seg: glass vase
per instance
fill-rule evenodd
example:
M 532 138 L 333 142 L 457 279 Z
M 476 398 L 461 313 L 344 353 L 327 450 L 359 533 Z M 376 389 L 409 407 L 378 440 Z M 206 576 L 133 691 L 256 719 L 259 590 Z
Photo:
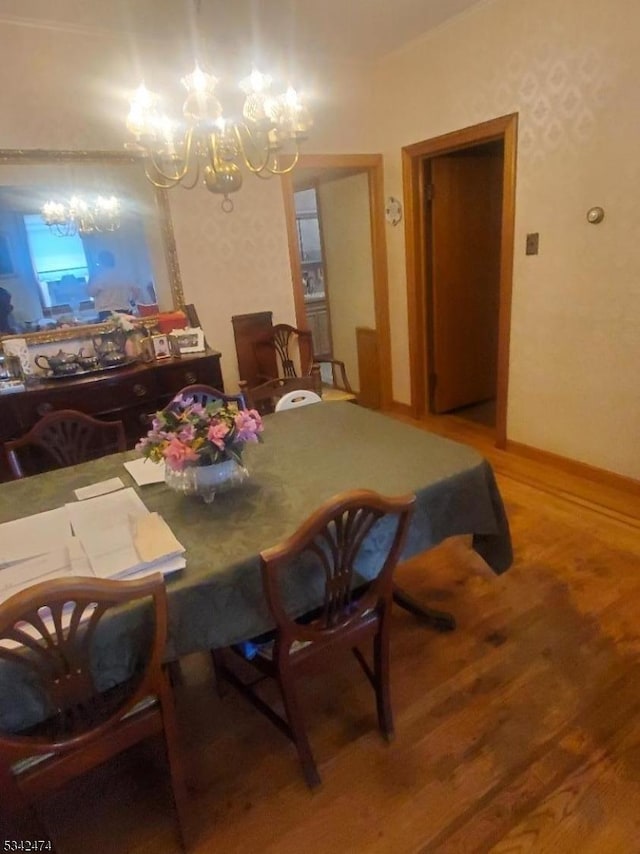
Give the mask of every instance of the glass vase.
M 197 495 L 206 503 L 211 503 L 217 494 L 234 488 L 244 482 L 249 474 L 245 466 L 233 459 L 206 466 L 187 466 L 181 470 L 172 470 L 169 466 L 165 466 L 165 483 L 172 489 L 185 495 Z

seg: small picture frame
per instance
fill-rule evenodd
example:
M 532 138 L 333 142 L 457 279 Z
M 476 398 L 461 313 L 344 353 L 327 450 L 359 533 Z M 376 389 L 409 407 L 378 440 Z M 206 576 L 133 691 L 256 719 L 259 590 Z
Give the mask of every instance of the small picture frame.
M 170 333 L 175 349 L 180 355 L 192 353 L 203 352 L 205 348 L 204 331 L 199 327 L 191 327 L 182 329 L 175 329 Z
M 171 347 L 169 337 L 167 334 L 158 334 L 150 336 L 150 341 L 153 358 L 159 360 L 172 357 Z

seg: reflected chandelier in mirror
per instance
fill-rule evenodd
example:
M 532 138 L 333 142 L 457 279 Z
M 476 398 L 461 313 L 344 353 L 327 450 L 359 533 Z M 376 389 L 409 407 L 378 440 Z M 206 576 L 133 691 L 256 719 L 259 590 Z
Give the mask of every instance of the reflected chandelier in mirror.
M 184 308 L 184 298 L 166 190 L 152 187 L 146 179 L 139 154 L 131 152 L 89 151 L 0 150 L 0 241 L 4 257 L 0 270 L 0 284 L 10 299 L 8 317 L 4 319 L 0 333 L 24 336 L 30 342 L 46 342 L 79 337 L 92 332 L 92 326 L 108 314 L 104 296 L 107 278 L 116 280 L 121 294 L 126 286 L 128 304 L 116 307 L 135 314 L 151 304 L 163 312 Z M 43 206 L 49 201 L 65 202 L 74 198 L 94 201 L 99 197 L 117 200 L 117 210 L 90 224 L 88 217 L 53 230 L 43 216 Z
M 120 226 L 120 201 L 114 196 L 105 197 L 101 196 L 88 200 L 80 196 L 73 196 L 67 201 L 52 199 L 44 203 L 41 212 L 42 219 L 52 232 L 59 236 L 66 237 L 78 234 L 83 235 L 97 232 L 116 231 Z

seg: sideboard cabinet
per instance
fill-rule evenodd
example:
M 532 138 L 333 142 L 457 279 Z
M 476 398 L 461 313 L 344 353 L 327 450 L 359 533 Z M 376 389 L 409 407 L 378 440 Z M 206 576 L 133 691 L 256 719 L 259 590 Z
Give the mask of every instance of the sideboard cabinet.
M 147 416 L 165 406 L 180 389 L 190 384 L 207 384 L 224 392 L 220 363 L 220 352 L 210 351 L 204 353 L 184 356 L 151 363 L 142 363 L 90 375 L 41 381 L 24 391 L 0 396 L 0 443 L 23 435 L 43 416 L 52 411 L 64 409 L 78 410 L 105 420 L 121 420 L 124 424 L 129 447 L 133 447 L 147 429 Z M 0 454 L 0 481 L 10 478 L 5 455 Z

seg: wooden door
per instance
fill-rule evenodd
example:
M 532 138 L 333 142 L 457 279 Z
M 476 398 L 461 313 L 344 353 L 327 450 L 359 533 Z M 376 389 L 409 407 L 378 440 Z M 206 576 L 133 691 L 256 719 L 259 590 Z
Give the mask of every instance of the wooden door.
M 432 412 L 440 413 L 496 397 L 497 366 L 503 155 L 502 142 L 485 145 L 431 158 L 427 171 L 429 209 L 427 239 L 430 267 L 428 272 L 430 399 Z

